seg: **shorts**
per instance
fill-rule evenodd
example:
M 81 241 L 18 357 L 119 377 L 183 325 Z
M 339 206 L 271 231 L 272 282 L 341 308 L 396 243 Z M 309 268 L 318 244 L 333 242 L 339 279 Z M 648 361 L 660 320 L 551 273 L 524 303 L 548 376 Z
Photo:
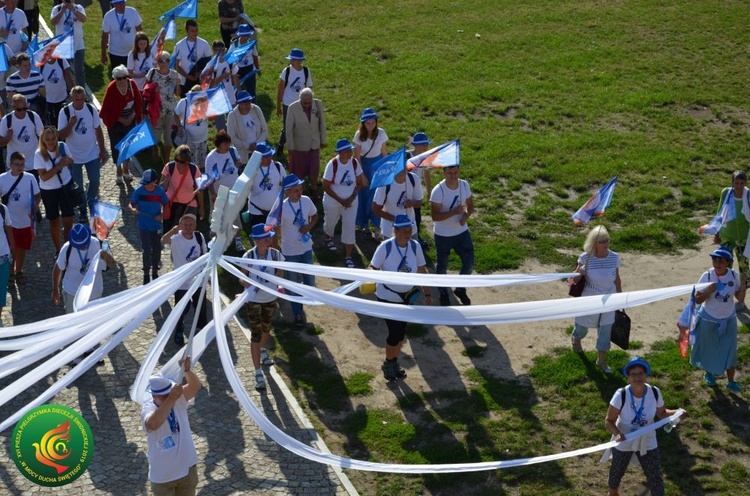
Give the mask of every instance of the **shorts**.
M 19 229 L 15 228 L 12 228 L 13 235 L 16 248 L 20 248 L 24 250 L 30 250 L 32 241 L 32 229 L 29 225 L 29 227 Z
M 74 213 L 74 207 L 63 187 L 51 190 L 41 189 L 41 196 L 45 209 L 45 215 L 47 219 L 54 220 L 60 217 L 73 217 Z

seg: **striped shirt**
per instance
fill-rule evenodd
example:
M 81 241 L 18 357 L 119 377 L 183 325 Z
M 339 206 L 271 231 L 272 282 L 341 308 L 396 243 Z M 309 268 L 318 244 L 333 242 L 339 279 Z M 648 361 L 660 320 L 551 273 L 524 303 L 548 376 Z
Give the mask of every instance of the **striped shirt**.
M 44 80 L 41 74 L 37 71 L 31 70 L 29 75 L 27 78 L 23 78 L 18 71 L 7 78 L 6 85 L 7 93 L 10 95 L 14 93 L 19 93 L 24 95 L 28 101 L 38 96 L 39 90 L 44 84 Z

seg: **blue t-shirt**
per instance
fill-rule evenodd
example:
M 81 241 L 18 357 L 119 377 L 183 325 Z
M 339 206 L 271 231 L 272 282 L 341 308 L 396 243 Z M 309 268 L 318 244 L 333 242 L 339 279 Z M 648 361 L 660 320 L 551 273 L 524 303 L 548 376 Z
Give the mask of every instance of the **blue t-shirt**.
M 138 187 L 133 193 L 131 199 L 130 204 L 138 209 L 139 213 L 137 223 L 138 229 L 153 232 L 162 230 L 162 222 L 155 219 L 156 216 L 161 214 L 161 206 L 168 203 L 169 200 L 163 188 L 157 185 L 155 189 L 151 192 L 147 191 L 144 186 Z

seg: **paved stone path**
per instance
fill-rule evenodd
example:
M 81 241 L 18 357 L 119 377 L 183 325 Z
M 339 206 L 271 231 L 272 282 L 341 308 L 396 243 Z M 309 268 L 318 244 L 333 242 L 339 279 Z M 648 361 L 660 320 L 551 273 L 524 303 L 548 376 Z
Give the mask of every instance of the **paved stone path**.
M 0 433 L 0 494 L 150 494 L 145 434 L 140 427 L 140 406 L 130 400 L 128 391 L 160 325 L 171 311 L 171 300 L 110 353 L 103 366 L 90 370 L 52 400 L 78 410 L 90 424 L 95 440 L 95 456 L 87 472 L 76 481 L 56 490 L 35 485 L 20 474 L 9 456 L 9 440 L 13 429 Z M 196 368 L 204 386 L 189 413 L 199 458 L 199 495 L 257 494 L 300 495 L 343 495 L 356 493 L 346 477 L 340 476 L 330 467 L 305 460 L 289 452 L 266 437 L 241 409 L 224 375 L 216 347 L 212 343 Z M 54 251 L 46 218 L 38 228 L 37 237 L 26 260 L 27 285 L 9 288 L 9 305 L 3 310 L 2 321 L 3 326 L 33 322 L 62 314 L 64 309 L 52 305 L 51 296 Z M 230 339 L 236 366 L 253 399 L 273 422 L 295 438 L 322 449 L 317 435 L 277 374 L 267 374 L 268 390 L 261 395 L 254 390 L 249 342 L 237 324 L 232 322 Z M 134 185 L 116 186 L 114 180 L 114 167 L 110 161 L 102 170 L 101 200 L 122 206 L 122 214 L 110 236 L 110 244 L 119 267 L 104 274 L 105 296 L 142 283 L 140 244 L 134 215 L 126 208 Z M 65 368 L 48 377 L 41 377 L 37 385 L 18 398 L 0 407 L 0 418 L 4 419 L 34 398 L 66 372 Z M 162 365 L 179 349 L 170 341 L 159 361 Z M 18 373 L 0 381 L 1 389 L 23 374 Z M 171 267 L 168 252 L 164 252 L 164 272 Z

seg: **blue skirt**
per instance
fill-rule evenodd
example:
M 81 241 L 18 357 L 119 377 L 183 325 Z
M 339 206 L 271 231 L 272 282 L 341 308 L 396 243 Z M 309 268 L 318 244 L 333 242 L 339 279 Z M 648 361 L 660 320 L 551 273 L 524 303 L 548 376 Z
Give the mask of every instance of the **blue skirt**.
M 714 375 L 721 375 L 728 369 L 735 367 L 737 363 L 737 321 L 734 315 L 727 320 L 725 329 L 720 335 L 718 331 L 719 324 L 711 318 L 707 319 L 703 316 L 699 315 L 695 331 L 695 343 L 692 349 L 690 360 L 690 364 Z

